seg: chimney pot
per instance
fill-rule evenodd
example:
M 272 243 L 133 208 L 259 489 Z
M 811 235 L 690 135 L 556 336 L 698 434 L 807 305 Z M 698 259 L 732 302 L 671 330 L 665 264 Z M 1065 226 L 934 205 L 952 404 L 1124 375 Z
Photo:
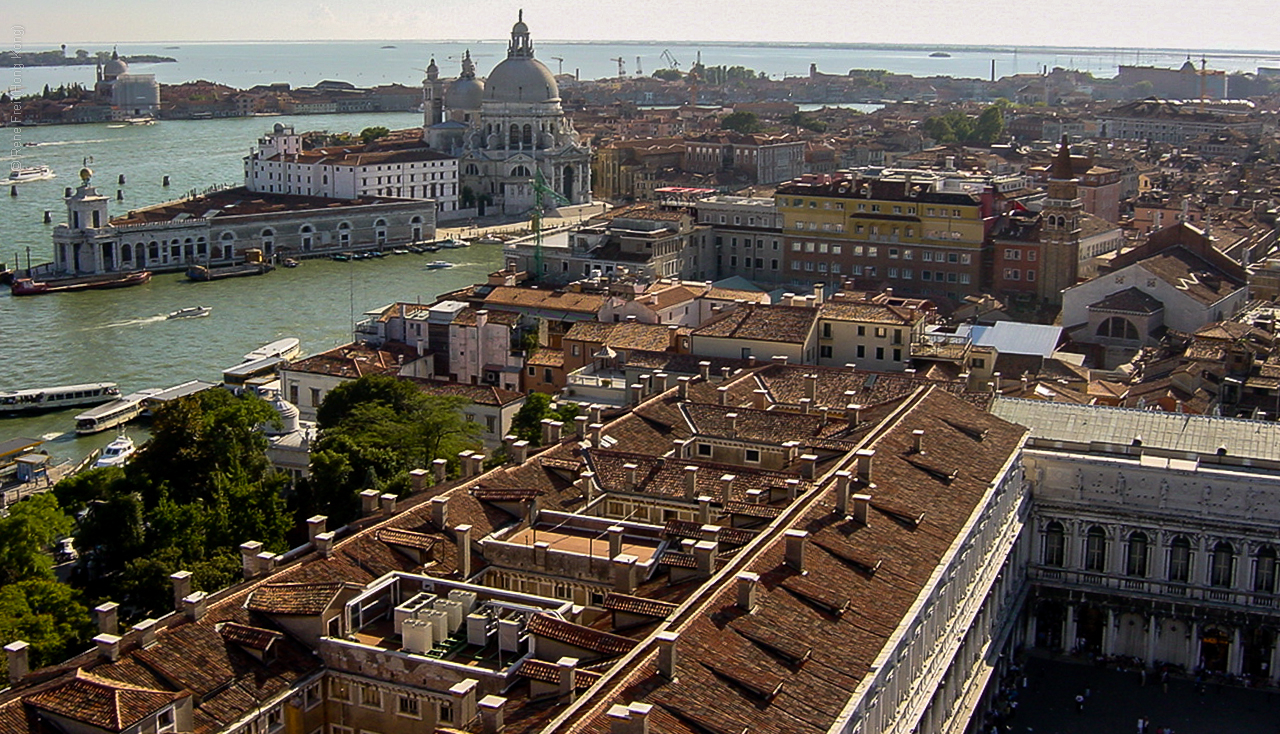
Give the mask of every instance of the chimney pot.
M 759 575 L 751 572 L 741 572 L 736 575 L 737 591 L 737 605 L 745 612 L 752 612 L 756 605 L 756 597 L 759 579 Z
M 869 524 L 869 510 L 872 497 L 868 494 L 856 494 L 852 496 L 852 515 L 854 520 L 865 526 Z
M 411 488 L 412 493 L 417 493 L 425 490 L 428 485 L 429 472 L 421 468 L 410 470 Z
M 200 591 L 195 591 L 182 599 L 184 605 L 186 616 L 192 621 L 200 621 L 205 614 L 207 602 L 207 593 Z
M 259 574 L 258 556 L 262 551 L 262 543 L 257 541 L 248 541 L 241 544 L 240 548 L 242 556 L 242 572 L 244 580 L 253 578 Z
M 115 634 L 101 633 L 93 638 L 99 653 L 102 658 L 113 663 L 119 659 L 120 649 L 121 637 Z
M 192 573 L 189 571 L 181 570 L 170 575 L 172 588 L 174 596 L 174 610 L 180 612 L 184 610 L 184 606 L 183 599 L 190 594 L 192 582 L 191 581 Z
M 729 390 L 727 386 L 717 387 L 717 401 L 720 406 L 726 406 L 728 403 L 728 392 Z
M 855 456 L 857 460 L 857 478 L 860 483 L 865 486 L 869 486 L 873 484 L 873 462 L 875 451 L 868 449 L 855 451 Z
M 156 633 L 155 629 L 158 623 L 156 619 L 149 618 L 141 621 L 134 625 L 132 629 L 137 633 L 139 646 L 143 649 L 147 649 L 153 646 L 156 641 Z
M 322 557 L 329 557 L 332 555 L 335 535 L 331 530 L 315 535 L 313 542 L 316 549 Z
M 697 477 L 699 469 L 697 466 L 684 466 L 685 486 L 685 499 L 692 501 L 697 497 Z
M 678 396 L 679 400 L 688 400 L 688 391 L 691 378 L 687 376 L 682 376 L 677 378 Z
M 436 484 L 440 484 L 445 482 L 447 478 L 447 459 L 439 458 L 432 461 L 432 468 L 433 478 Z
M 643 398 L 643 385 L 639 383 L 633 383 L 630 385 L 631 403 L 633 405 L 637 405 L 641 403 Z
M 639 465 L 632 463 L 626 463 L 623 467 L 626 473 L 626 489 L 629 491 L 634 491 L 638 485 Z
M 841 517 L 848 517 L 850 510 L 850 482 L 852 476 L 850 472 L 842 470 L 835 473 L 836 481 L 836 512 Z
M 19 681 L 29 673 L 29 644 L 19 639 L 4 646 L 8 664 L 8 677 L 9 683 L 13 684 Z
M 454 530 L 455 535 L 457 562 L 457 569 L 460 577 L 464 580 L 469 579 L 472 574 L 471 539 L 472 526 L 467 524 L 457 526 Z
M 587 425 L 590 419 L 584 415 L 579 415 L 574 417 L 575 435 L 577 440 L 580 441 L 586 439 Z
M 398 498 L 397 495 L 390 493 L 384 493 L 379 496 L 380 503 L 380 509 L 383 514 L 394 514 Z
M 114 602 L 109 601 L 97 606 L 94 610 L 96 615 L 99 633 L 112 635 L 117 635 L 119 629 L 118 622 L 118 604 Z
M 527 458 L 529 443 L 527 440 L 516 440 L 511 445 L 511 451 L 512 461 L 517 464 L 523 464 Z
M 916 453 L 924 453 L 924 445 L 923 443 L 925 432 L 926 431 L 919 429 L 912 431 L 913 441 L 913 451 Z
M 697 498 L 698 508 L 698 520 L 700 524 L 706 524 L 710 522 L 710 512 L 712 500 L 711 496 L 702 495 Z
M 326 531 L 327 516 L 321 515 L 316 515 L 307 519 L 308 537 L 310 543 L 315 544 L 316 536 Z
M 787 566 L 800 573 L 805 573 L 805 552 L 808 535 L 807 531 L 795 530 L 788 530 L 785 534 L 785 562 Z
M 711 362 L 707 361 L 701 361 L 699 364 L 699 368 L 700 376 L 703 381 L 709 381 L 710 379 Z
M 561 700 L 571 703 L 576 699 L 576 669 L 579 662 L 578 658 L 565 656 L 560 658 L 556 663 L 558 672 L 558 695 Z
M 501 734 L 505 731 L 504 710 L 507 699 L 496 695 L 488 695 L 479 701 L 478 705 L 480 712 L 482 734 Z
M 361 515 L 365 517 L 372 515 L 377 511 L 380 493 L 376 490 L 372 489 L 367 489 L 360 492 L 361 504 Z
M 767 406 L 768 391 L 763 389 L 758 389 L 753 391 L 753 408 L 757 410 L 765 410 Z
M 448 497 L 442 496 L 438 496 L 431 499 L 431 512 L 432 522 L 435 527 L 441 530 L 446 530 L 449 526 Z
M 817 475 L 817 468 L 818 456 L 813 454 L 805 454 L 800 457 L 801 465 L 801 473 L 803 477 L 810 480 L 814 480 Z
M 621 554 L 612 558 L 614 570 L 614 590 L 626 594 L 634 593 L 636 586 L 636 566 L 638 559 L 635 555 Z
M 726 505 L 731 501 L 733 485 L 737 475 L 729 474 L 725 474 L 720 477 L 721 487 L 721 501 L 722 505 Z
M 714 572 L 714 562 L 718 549 L 718 542 L 702 540 L 695 543 L 693 547 L 693 553 L 696 559 L 698 572 L 709 575 Z
M 614 525 L 607 528 L 609 548 L 609 557 L 614 558 L 622 554 L 623 550 L 623 537 L 625 530 L 623 526 Z
M 678 633 L 669 630 L 665 630 L 656 636 L 658 648 L 658 669 L 660 674 L 669 680 L 675 680 L 678 661 L 678 643 L 679 637 Z

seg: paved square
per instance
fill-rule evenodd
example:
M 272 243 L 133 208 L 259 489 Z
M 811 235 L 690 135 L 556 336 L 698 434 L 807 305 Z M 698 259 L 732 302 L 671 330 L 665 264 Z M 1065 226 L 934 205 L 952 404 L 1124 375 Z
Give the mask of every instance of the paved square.
M 1247 689 L 1209 684 L 1203 694 L 1198 693 L 1194 681 L 1175 678 L 1170 680 L 1167 694 L 1162 689 L 1157 676 L 1148 675 L 1146 687 L 1141 685 L 1139 673 L 1113 671 L 1084 664 L 1033 657 L 1027 663 L 1028 688 L 1019 691 L 1017 712 L 1009 722 L 1009 731 L 1020 734 L 1135 734 L 1139 717 L 1146 716 L 1150 721 L 1149 734 L 1154 734 L 1161 727 L 1172 727 L 1177 734 L 1280 734 L 1280 693 L 1273 689 Z M 1074 698 L 1087 688 L 1091 691 L 1080 713 Z

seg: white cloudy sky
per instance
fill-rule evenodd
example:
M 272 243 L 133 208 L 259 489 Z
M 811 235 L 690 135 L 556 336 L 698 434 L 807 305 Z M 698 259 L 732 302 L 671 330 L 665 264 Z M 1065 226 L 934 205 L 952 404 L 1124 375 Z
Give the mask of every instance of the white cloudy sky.
M 389 39 L 460 40 L 504 38 L 520 6 L 539 40 L 667 40 L 1036 45 L 1119 47 L 1156 47 L 1194 50 L 1217 49 L 1280 49 L 1280 15 L 1274 0 L 1073 0 L 1023 0 L 1017 3 L 967 0 L 812 0 L 790 3 L 773 0 L 625 0 L 145 0 L 17 0 L 5 3 L 5 24 L 23 29 L 24 45 L 87 42 L 143 42 L 251 40 Z

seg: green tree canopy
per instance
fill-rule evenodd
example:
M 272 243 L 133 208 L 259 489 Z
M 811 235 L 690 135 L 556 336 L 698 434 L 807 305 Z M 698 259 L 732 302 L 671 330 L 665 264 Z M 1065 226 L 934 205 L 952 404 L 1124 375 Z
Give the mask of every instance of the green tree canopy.
M 339 385 L 329 392 L 316 414 L 320 435 L 312 450 L 310 479 L 299 488 L 299 513 L 303 516 L 319 512 L 328 516 L 332 522 L 341 523 L 355 517 L 358 493 L 365 489 L 399 493 L 408 491 L 408 471 L 428 466 L 436 457 L 456 462 L 457 452 L 477 446 L 480 427 L 468 421 L 462 409 L 470 402 L 462 397 L 426 395 L 412 382 L 381 375 L 372 375 Z
M 33 579 L 52 578 L 52 559 L 48 551 L 55 540 L 70 533 L 72 526 L 71 520 L 63 513 L 55 496 L 49 492 L 33 496 L 10 507 L 8 516 L 0 519 L 0 584 L 9 584 Z
M 385 137 L 391 133 L 390 129 L 384 126 L 373 126 L 364 128 L 360 133 L 359 136 L 362 143 L 367 144 L 379 138 Z
M 49 579 L 32 579 L 0 587 L 0 641 L 24 640 L 31 645 L 30 665 L 34 668 L 49 665 L 62 660 L 85 648 L 94 629 L 87 609 L 82 602 L 80 593 L 66 585 Z M 0 659 L 0 667 L 7 667 L 7 661 Z M 0 679 L 7 679 L 7 668 L 1 675 Z
M 721 128 L 735 131 L 740 133 L 747 134 L 753 133 L 761 131 L 763 127 L 758 118 L 754 113 L 745 111 L 731 113 L 721 120 Z
M 652 75 L 654 77 L 666 81 L 677 81 L 683 78 L 684 75 L 676 69 L 662 68 L 654 71 Z
M 924 132 L 940 143 L 956 143 L 988 145 L 998 141 L 1003 135 L 1005 128 L 1003 109 L 1004 105 L 995 104 L 986 108 L 976 117 L 972 117 L 959 110 L 952 110 L 942 115 L 926 118 L 922 124 Z
M 563 422 L 567 425 L 571 425 L 573 420 L 579 413 L 579 406 L 575 403 L 567 402 L 553 408 L 551 396 L 541 393 L 531 393 L 526 398 L 525 403 L 512 419 L 511 433 L 518 438 L 529 441 L 531 445 L 537 446 L 541 444 L 541 420 L 550 419 Z

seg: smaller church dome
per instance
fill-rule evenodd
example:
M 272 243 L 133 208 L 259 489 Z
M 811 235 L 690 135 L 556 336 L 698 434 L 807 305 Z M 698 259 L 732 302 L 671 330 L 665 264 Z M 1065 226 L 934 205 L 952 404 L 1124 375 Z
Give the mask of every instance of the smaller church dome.
M 481 107 L 485 86 L 483 81 L 473 78 L 459 78 L 449 85 L 445 93 L 445 106 L 451 110 L 477 110 Z
M 103 74 L 104 78 L 110 80 L 127 73 L 128 67 L 126 63 L 119 57 L 118 53 L 113 50 L 112 57 L 103 67 Z

